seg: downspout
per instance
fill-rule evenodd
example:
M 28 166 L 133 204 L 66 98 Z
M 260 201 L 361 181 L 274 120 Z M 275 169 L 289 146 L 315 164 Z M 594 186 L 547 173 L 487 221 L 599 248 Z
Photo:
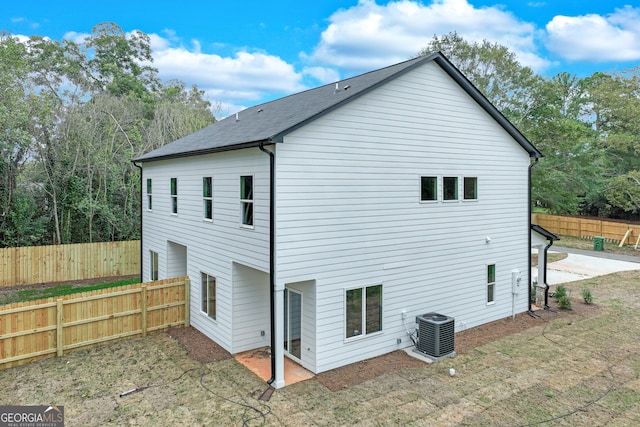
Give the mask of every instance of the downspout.
M 530 314 L 533 314 L 531 301 L 532 293 L 532 278 L 531 271 L 532 267 L 531 254 L 531 246 L 532 242 L 531 235 L 531 228 L 532 222 L 531 218 L 532 214 L 532 205 L 531 201 L 532 197 L 532 168 L 538 163 L 539 159 L 536 156 L 534 163 L 531 163 L 529 167 L 528 180 L 528 246 L 527 251 L 529 255 L 528 258 L 528 274 L 529 278 L 528 291 L 528 310 Z M 546 268 L 545 273 L 546 275 Z M 546 283 L 546 276 L 545 281 Z
M 270 385 L 275 381 L 276 375 L 276 354 L 275 307 L 275 153 L 264 148 L 264 142 L 260 142 L 259 149 L 270 156 L 270 213 L 269 211 L 270 224 L 269 253 L 270 285 L 270 317 L 271 339 L 271 377 L 266 383 Z
M 548 297 L 549 285 L 547 282 L 547 255 L 548 249 L 553 245 L 553 241 L 554 240 L 550 239 L 548 240 L 549 244 L 545 246 L 543 253 L 544 259 L 544 268 L 545 266 L 543 273 L 543 282 L 545 286 L 545 296 L 544 307 L 545 309 L 549 309 L 548 301 Z
M 139 216 L 140 228 L 140 282 L 142 283 L 144 282 L 143 277 L 143 235 L 142 231 L 143 223 L 142 217 L 143 213 L 143 205 L 144 201 L 143 192 L 143 188 L 144 188 L 142 180 L 143 180 L 143 171 L 141 166 L 134 161 L 133 165 L 140 170 L 140 212 Z

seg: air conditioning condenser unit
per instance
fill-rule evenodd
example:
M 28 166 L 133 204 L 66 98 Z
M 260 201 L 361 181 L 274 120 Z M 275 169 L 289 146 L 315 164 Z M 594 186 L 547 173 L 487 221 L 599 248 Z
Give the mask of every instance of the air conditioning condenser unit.
M 449 357 L 455 356 L 455 322 L 454 318 L 438 313 L 430 312 L 416 317 L 416 322 L 418 325 L 418 338 L 416 346 L 417 352 L 434 360 L 438 360 Z

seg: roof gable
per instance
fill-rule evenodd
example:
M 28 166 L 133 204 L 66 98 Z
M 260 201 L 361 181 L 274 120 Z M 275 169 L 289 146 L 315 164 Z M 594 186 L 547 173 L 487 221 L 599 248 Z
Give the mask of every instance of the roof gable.
M 282 142 L 286 134 L 391 80 L 427 62 L 435 62 L 451 77 L 477 102 L 533 157 L 538 158 L 543 156 L 448 60 L 441 52 L 420 57 L 337 82 L 298 93 L 269 102 L 248 108 L 171 143 L 138 157 L 134 161 L 142 162 L 211 153 L 258 146 L 258 145 Z

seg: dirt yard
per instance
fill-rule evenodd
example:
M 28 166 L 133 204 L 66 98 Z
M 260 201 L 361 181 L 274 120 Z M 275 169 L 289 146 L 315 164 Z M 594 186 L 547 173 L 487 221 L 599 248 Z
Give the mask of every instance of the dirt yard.
M 544 312 L 537 320 L 525 314 L 456 334 L 456 357 L 432 364 L 425 364 L 398 352 L 321 374 L 312 379 L 276 391 L 268 402 L 258 400 L 267 385 L 225 352 L 192 328 L 179 328 L 147 337 L 129 340 L 6 370 L 0 372 L 1 404 L 21 405 L 64 404 L 67 426 L 141 425 L 146 426 L 182 425 L 241 426 L 430 425 L 513 426 L 546 425 L 615 426 L 640 425 L 640 336 L 640 271 L 615 274 L 566 285 L 573 300 L 574 311 Z M 595 305 L 584 305 L 578 297 L 584 286 L 589 286 L 595 298 Z M 119 394 L 137 387 L 141 390 L 123 397 Z M 449 376 L 449 368 L 456 368 L 455 376 Z

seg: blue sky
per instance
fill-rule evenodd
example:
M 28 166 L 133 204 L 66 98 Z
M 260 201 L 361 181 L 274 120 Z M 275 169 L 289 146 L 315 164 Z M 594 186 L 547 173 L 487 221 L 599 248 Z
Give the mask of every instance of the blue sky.
M 163 3 L 157 1 L 113 0 L 106 2 L 66 1 L 24 1 L 3 1 L 0 5 L 0 28 L 14 36 L 42 35 L 57 40 L 64 38 L 80 41 L 97 24 L 108 21 L 116 22 L 125 32 L 139 30 L 150 35 L 154 52 L 154 65 L 163 79 L 178 79 L 204 90 L 211 102 L 222 106 L 221 115 L 231 114 L 240 109 L 305 89 L 396 63 L 416 55 L 435 36 L 455 31 L 469 41 L 486 39 L 506 46 L 516 53 L 520 62 L 541 74 L 550 76 L 565 71 L 584 77 L 598 71 L 622 70 L 640 65 L 640 1 L 596 0 L 462 0 L 386 1 L 382 0 L 262 1 L 194 1 Z

